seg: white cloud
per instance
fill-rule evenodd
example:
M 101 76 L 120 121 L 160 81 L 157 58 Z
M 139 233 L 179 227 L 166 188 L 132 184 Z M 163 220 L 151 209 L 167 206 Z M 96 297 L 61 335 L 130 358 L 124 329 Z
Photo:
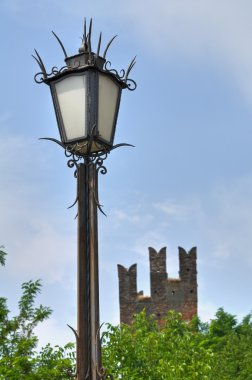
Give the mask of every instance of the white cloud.
M 118 227 L 120 224 L 126 222 L 133 225 L 140 225 L 142 226 L 148 224 L 152 221 L 153 218 L 151 214 L 145 214 L 143 210 L 139 208 L 136 210 L 128 207 L 128 208 L 127 212 L 119 209 L 115 209 L 113 210 L 111 216 L 111 220 L 113 217 L 113 220 L 114 226 Z
M 156 203 L 153 204 L 153 209 L 163 213 L 162 218 L 163 220 L 164 218 L 164 226 L 171 226 L 174 221 L 183 222 L 185 222 L 192 218 L 196 213 L 197 217 L 200 215 L 200 208 L 197 202 L 192 200 L 188 201 L 189 200 L 180 201 L 180 202 L 164 200 L 164 201 Z
M 121 210 L 114 210 L 113 212 L 113 216 L 118 222 L 125 221 L 135 224 L 136 224 L 140 223 L 142 218 L 138 215 L 132 215 L 128 214 L 125 212 Z
M 166 201 L 167 202 L 159 203 L 154 204 L 154 208 L 163 212 L 169 216 L 178 216 L 182 214 L 184 210 L 182 209 L 181 205 L 175 204 L 174 202 L 170 202 Z
M 181 56 L 189 60 L 213 64 L 224 73 L 229 73 L 231 78 L 235 81 L 251 104 L 252 100 L 252 77 L 251 73 L 252 61 L 252 52 L 251 48 L 252 28 L 251 20 L 252 4 L 248 1 L 238 2 L 234 0 L 208 0 L 204 1 L 196 0 L 185 0 L 169 1 L 158 0 L 154 1 L 128 1 L 125 7 L 125 17 L 131 18 L 131 27 L 134 31 L 136 38 L 149 49 L 153 57 L 170 61 L 172 56 L 181 60 Z

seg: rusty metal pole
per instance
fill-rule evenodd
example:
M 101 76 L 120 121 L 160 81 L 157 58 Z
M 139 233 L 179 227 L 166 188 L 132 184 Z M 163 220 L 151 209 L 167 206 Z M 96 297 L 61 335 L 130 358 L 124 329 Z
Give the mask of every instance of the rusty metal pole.
M 79 165 L 77 170 L 78 186 L 78 254 L 77 307 L 77 336 L 77 380 L 96 380 L 100 379 L 98 372 L 101 365 L 101 354 L 99 334 L 99 287 L 98 264 L 98 239 L 97 216 L 97 197 L 98 189 L 96 165 L 90 161 Z

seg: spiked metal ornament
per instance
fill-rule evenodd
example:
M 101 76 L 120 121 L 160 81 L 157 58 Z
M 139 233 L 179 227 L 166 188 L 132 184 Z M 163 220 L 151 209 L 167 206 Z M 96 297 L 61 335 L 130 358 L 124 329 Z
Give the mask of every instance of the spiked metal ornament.
M 132 91 L 136 89 L 136 82 L 129 78 L 130 72 L 135 64 L 135 57 L 131 62 L 126 71 L 122 69 L 119 74 L 115 69 L 111 69 L 111 62 L 106 60 L 106 55 L 109 48 L 116 36 L 111 39 L 107 45 L 102 56 L 100 54 L 102 34 L 100 32 L 96 53 L 92 52 L 91 42 L 92 28 L 92 19 L 90 20 L 88 34 L 86 30 L 86 19 L 84 23 L 84 31 L 82 39 L 82 45 L 79 50 L 79 53 L 73 56 L 68 56 L 64 46 L 58 36 L 53 32 L 63 51 L 65 58 L 66 65 L 61 68 L 53 67 L 50 73 L 47 73 L 43 62 L 36 49 L 33 57 L 37 62 L 41 70 L 34 78 L 37 83 L 45 83 L 50 86 L 54 106 L 61 139 L 61 144 L 69 151 L 79 156 L 86 157 L 96 154 L 107 153 L 113 148 L 113 144 L 117 119 L 119 108 L 122 89 L 127 88 Z

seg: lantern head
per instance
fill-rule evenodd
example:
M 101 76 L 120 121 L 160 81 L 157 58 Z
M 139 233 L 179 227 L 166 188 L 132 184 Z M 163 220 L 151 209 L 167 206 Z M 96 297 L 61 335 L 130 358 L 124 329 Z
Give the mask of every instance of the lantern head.
M 108 49 L 115 37 L 112 38 L 105 49 L 103 56 L 100 56 L 101 34 L 99 40 L 96 53 L 92 52 L 91 45 L 92 19 L 91 18 L 88 35 L 86 32 L 86 19 L 84 25 L 84 31 L 81 48 L 79 49 L 79 53 L 73 56 L 68 56 L 62 43 L 55 33 L 53 33 L 60 45 L 64 53 L 66 65 L 59 70 L 53 66 L 51 73 L 46 72 L 45 67 L 41 58 L 35 49 L 36 56 L 33 56 L 39 65 L 41 70 L 34 78 L 37 83 L 46 83 L 50 88 L 60 135 L 62 144 L 70 151 L 80 156 L 88 156 L 100 152 L 109 152 L 113 147 L 116 125 L 120 103 L 122 89 L 127 88 L 133 91 L 136 87 L 136 83 L 127 77 L 135 63 L 135 57 L 131 62 L 127 70 L 121 70 L 121 77 L 116 70 L 110 68 L 110 62 L 105 60 Z

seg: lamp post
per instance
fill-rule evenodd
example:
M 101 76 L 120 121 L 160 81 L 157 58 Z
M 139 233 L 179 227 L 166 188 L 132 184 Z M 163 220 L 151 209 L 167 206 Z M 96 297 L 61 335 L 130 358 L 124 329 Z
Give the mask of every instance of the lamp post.
M 74 204 L 78 203 L 78 245 L 77 274 L 77 330 L 69 326 L 73 331 L 76 338 L 77 354 L 76 373 L 71 375 L 79 380 L 94 380 L 112 378 L 102 367 L 101 360 L 99 311 L 99 285 L 98 252 L 97 208 L 101 210 L 98 195 L 98 171 L 105 175 L 106 169 L 103 163 L 109 152 L 120 146 L 129 144 L 113 145 L 122 89 L 127 88 L 132 91 L 136 88 L 136 83 L 128 77 L 131 70 L 135 63 L 135 57 L 131 62 L 127 70 L 121 70 L 120 74 L 115 70 L 110 68 L 110 62 L 106 60 L 106 54 L 115 36 L 110 40 L 101 57 L 100 52 L 102 35 L 100 35 L 96 53 L 92 51 L 91 44 L 92 22 L 91 18 L 87 34 L 85 19 L 82 43 L 79 53 L 73 56 L 68 56 L 64 47 L 57 35 L 53 32 L 63 51 L 66 65 L 60 69 L 53 67 L 50 73 L 47 73 L 43 62 L 36 49 L 34 57 L 41 70 L 34 78 L 37 83 L 45 83 L 50 87 L 61 141 L 50 138 L 45 139 L 54 141 L 64 148 L 69 167 L 74 167 L 77 180 L 77 196 Z

